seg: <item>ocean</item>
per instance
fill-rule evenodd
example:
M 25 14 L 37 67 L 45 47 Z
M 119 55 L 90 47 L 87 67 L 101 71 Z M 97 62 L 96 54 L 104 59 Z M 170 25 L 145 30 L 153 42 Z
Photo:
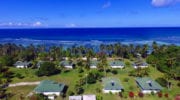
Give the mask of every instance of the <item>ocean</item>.
M 0 44 L 11 43 L 20 44 L 25 46 L 31 44 L 35 45 L 39 45 L 44 44 L 49 46 L 56 45 L 70 46 L 77 45 L 99 45 L 103 43 L 108 44 L 118 43 L 127 44 L 152 44 L 153 40 L 160 44 L 167 44 L 165 45 L 171 44 L 180 45 L 180 28 L 176 28 L 168 27 L 170 28 L 165 27 L 167 28 L 61 28 L 33 29 L 0 29 Z

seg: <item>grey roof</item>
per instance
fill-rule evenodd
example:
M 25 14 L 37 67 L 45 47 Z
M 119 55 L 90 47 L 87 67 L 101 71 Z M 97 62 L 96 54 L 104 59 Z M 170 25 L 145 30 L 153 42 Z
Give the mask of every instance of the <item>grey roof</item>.
M 116 60 L 114 61 L 110 61 L 109 64 L 111 66 L 124 66 L 124 63 L 121 61 Z
M 72 66 L 73 64 L 74 63 L 66 60 L 65 61 L 61 61 L 60 64 L 60 65 L 67 66 Z
M 141 78 L 137 77 L 139 78 L 136 78 L 136 82 L 141 89 L 144 90 L 162 90 L 162 87 L 155 81 L 148 77 Z
M 99 61 L 93 60 L 91 61 L 90 62 L 90 66 L 97 66 L 98 62 Z
M 122 90 L 123 88 L 120 82 L 121 81 L 116 78 L 112 78 L 110 77 L 108 78 L 104 78 L 102 79 L 105 91 L 106 90 Z
M 31 64 L 31 62 L 23 61 L 25 62 L 21 61 L 17 61 L 14 65 L 15 66 L 29 66 L 27 65 Z
M 41 81 L 41 82 L 34 90 L 34 91 L 39 93 L 46 92 L 62 92 L 64 90 L 65 84 L 59 83 L 53 81 L 47 80 L 43 80 L 45 81 Z
M 135 62 L 134 64 L 133 62 L 133 66 L 147 66 L 149 65 L 145 62 L 139 63 Z
M 69 100 L 82 100 L 82 96 L 69 96 Z

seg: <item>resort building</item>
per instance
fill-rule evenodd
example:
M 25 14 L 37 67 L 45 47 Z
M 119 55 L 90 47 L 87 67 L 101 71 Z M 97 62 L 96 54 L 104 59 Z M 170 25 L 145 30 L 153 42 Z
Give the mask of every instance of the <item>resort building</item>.
M 134 63 L 132 64 L 135 69 L 140 68 L 147 68 L 148 66 L 149 65 L 145 62 L 141 62 L 143 63 Z
M 93 59 L 90 63 L 90 68 L 93 69 L 97 68 L 98 62 L 99 61 L 93 61 Z
M 96 100 L 96 95 L 84 95 L 82 96 L 69 96 L 69 100 Z
M 102 80 L 104 88 L 103 87 L 103 92 L 106 93 L 111 93 L 109 92 L 114 93 L 118 93 L 122 91 L 123 89 L 122 85 L 120 84 L 120 80 L 116 79 L 118 78 L 114 78 L 108 77 L 110 78 L 103 78 Z
M 149 94 L 153 92 L 156 93 L 162 90 L 162 87 L 155 81 L 148 77 L 144 77 L 146 78 L 136 78 L 136 82 L 139 87 L 140 88 L 142 93 L 147 94 Z
M 112 68 L 124 68 L 125 66 L 125 65 L 122 61 L 114 60 L 116 61 L 111 61 L 109 62 L 109 66 Z
M 72 61 L 70 61 L 64 60 L 66 61 L 61 61 L 60 64 L 60 66 L 64 67 L 68 69 L 73 69 L 75 67 L 75 63 L 74 65 Z
M 82 96 L 69 96 L 69 100 L 82 100 Z
M 34 92 L 38 94 L 42 94 L 48 96 L 48 99 L 54 100 L 55 98 L 55 96 L 60 96 L 61 92 L 62 94 L 65 88 L 65 84 L 59 83 L 53 81 L 47 80 L 43 80 L 45 81 L 41 81 L 39 85 L 34 89 Z
M 83 95 L 83 100 L 96 100 L 96 95 Z
M 18 61 L 13 65 L 17 68 L 26 68 L 31 67 L 32 63 L 31 62 L 23 61 L 25 62 L 21 61 Z

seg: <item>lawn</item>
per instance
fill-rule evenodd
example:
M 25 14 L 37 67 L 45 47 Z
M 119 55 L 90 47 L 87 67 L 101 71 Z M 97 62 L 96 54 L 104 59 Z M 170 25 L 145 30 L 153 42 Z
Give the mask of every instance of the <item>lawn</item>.
M 99 93 L 95 90 L 98 88 L 102 89 L 103 88 L 101 82 L 100 83 L 98 80 L 96 84 L 89 84 L 84 86 L 85 91 L 84 94 L 94 94 L 99 95 L 103 97 L 103 100 L 132 100 L 132 99 L 128 97 L 128 93 L 129 91 L 133 91 L 136 95 L 140 91 L 135 82 L 135 77 L 132 77 L 128 76 L 128 72 L 132 70 L 135 70 L 131 67 L 127 67 L 124 69 L 116 69 L 118 70 L 118 74 L 115 75 L 111 73 L 108 73 L 107 76 L 119 78 L 125 90 L 126 98 L 121 98 L 116 94 L 107 94 Z M 86 72 L 80 74 L 77 69 L 71 70 L 68 72 L 63 72 L 59 74 L 47 77 L 48 76 L 42 77 L 38 77 L 35 75 L 34 74 L 36 70 L 34 69 L 23 69 L 11 68 L 9 69 L 15 73 L 15 74 L 18 73 L 23 74 L 21 75 L 25 77 L 21 79 L 17 78 L 13 78 L 12 81 L 12 83 L 23 82 L 28 82 L 46 80 L 44 79 L 52 80 L 64 83 L 69 86 L 68 91 L 70 90 L 73 91 L 74 89 L 74 87 L 77 81 L 87 73 L 87 71 L 84 71 Z M 18 100 L 18 99 L 20 96 L 20 94 L 24 96 L 25 97 L 33 90 L 35 86 L 23 86 L 19 87 L 7 88 L 9 89 L 7 90 L 14 94 L 11 99 L 12 100 Z M 180 94 L 179 89 L 180 91 L 180 88 L 176 86 L 178 85 L 176 84 L 179 82 L 171 80 L 173 84 L 173 86 L 171 90 L 167 90 L 167 88 L 164 88 L 163 93 L 168 93 L 170 97 L 169 96 L 169 100 L 172 100 L 176 94 Z M 156 95 L 145 95 L 145 97 L 143 98 L 139 98 L 137 95 L 133 100 L 165 100 L 165 97 L 161 98 L 161 99 Z M 154 79 L 158 78 L 163 76 L 163 73 L 160 72 L 155 69 L 156 68 L 150 67 L 150 71 L 149 76 L 150 77 Z M 129 78 L 128 82 L 125 82 L 125 78 Z M 60 96 L 59 98 L 58 96 L 58 100 L 61 100 Z M 68 100 L 68 94 L 66 99 Z

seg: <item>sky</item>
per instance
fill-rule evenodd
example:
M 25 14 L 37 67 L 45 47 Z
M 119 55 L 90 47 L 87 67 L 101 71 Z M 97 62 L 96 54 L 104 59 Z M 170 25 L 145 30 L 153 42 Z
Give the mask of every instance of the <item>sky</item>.
M 0 0 L 0 28 L 28 28 L 43 27 L 47 28 L 52 27 L 58 28 L 75 27 L 180 27 L 180 0 Z

